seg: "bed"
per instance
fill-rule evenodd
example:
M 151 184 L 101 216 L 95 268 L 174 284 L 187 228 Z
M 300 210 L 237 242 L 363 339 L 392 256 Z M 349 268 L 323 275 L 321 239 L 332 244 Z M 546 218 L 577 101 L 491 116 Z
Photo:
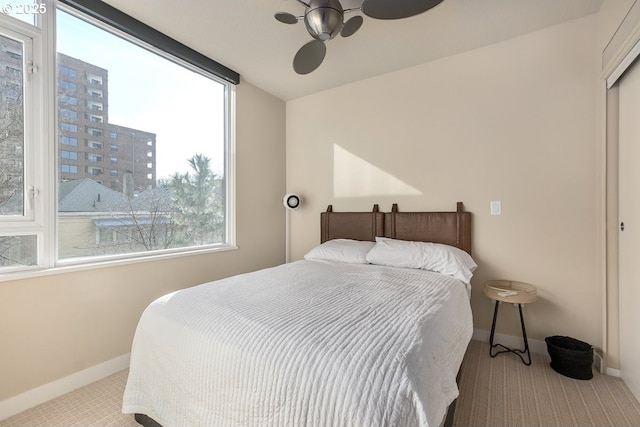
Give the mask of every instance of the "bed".
M 334 212 L 331 206 L 321 214 L 321 244 L 309 251 L 304 260 L 211 282 L 165 295 L 149 305 L 140 318 L 132 347 L 129 375 L 123 399 L 123 412 L 134 414 L 138 422 L 146 426 L 440 426 L 445 422 L 449 407 L 458 395 L 456 376 L 472 333 L 469 283 L 475 264 L 471 257 L 471 216 L 459 202 L 455 212 L 399 212 L 396 204 L 389 213 L 380 212 L 376 204 L 371 212 Z

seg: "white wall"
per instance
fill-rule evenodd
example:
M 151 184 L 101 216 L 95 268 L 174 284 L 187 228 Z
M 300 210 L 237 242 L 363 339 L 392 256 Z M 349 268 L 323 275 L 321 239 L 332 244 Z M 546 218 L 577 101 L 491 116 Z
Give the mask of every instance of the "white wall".
M 243 81 L 237 88 L 237 153 L 236 172 L 237 250 L 232 251 L 96 269 L 0 283 L 0 401 L 4 400 L 130 352 L 131 340 L 141 312 L 154 299 L 171 291 L 235 274 L 284 263 L 284 209 L 280 201 L 285 189 L 285 103 Z
M 401 210 L 454 210 L 456 201 L 464 201 L 466 209 L 473 213 L 473 254 L 480 266 L 473 280 L 472 305 L 476 329 L 490 329 L 492 305 L 480 292 L 483 279 L 504 278 L 534 283 L 538 288 L 540 300 L 524 310 L 530 338 L 541 340 L 552 334 L 568 334 L 598 346 L 602 345 L 602 290 L 597 193 L 598 189 L 599 140 L 597 131 L 599 70 L 595 16 L 590 16 L 480 49 L 287 102 L 287 189 L 306 196 L 306 206 L 292 215 L 292 259 L 299 258 L 319 241 L 319 212 L 331 203 L 335 210 L 369 210 L 375 202 L 387 211 L 397 201 Z M 516 309 L 508 305 L 501 313 L 497 332 L 520 335 Z M 503 215 L 489 216 L 489 201 L 502 200 Z

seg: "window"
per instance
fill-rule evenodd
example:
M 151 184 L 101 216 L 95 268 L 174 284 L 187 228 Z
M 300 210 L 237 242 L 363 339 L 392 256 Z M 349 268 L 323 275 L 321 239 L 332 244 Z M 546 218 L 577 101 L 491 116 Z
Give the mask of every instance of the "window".
M 94 74 L 88 73 L 87 74 L 87 80 L 90 84 L 97 85 L 102 85 L 102 76 Z
M 60 76 L 68 76 L 74 78 L 78 77 L 77 76 L 77 71 L 74 69 L 66 66 L 60 65 L 59 70 Z
M 60 80 L 59 85 L 60 89 L 73 92 L 77 91 L 77 86 L 75 83 L 63 80 Z
M 78 153 L 74 151 L 70 151 L 62 150 L 61 153 L 61 158 L 64 159 L 77 160 L 78 158 Z
M 88 175 L 102 175 L 103 173 L 103 169 L 98 167 L 94 167 L 90 166 L 92 167 L 86 167 L 85 170 L 86 171 Z
M 97 149 L 101 149 L 103 148 L 103 144 L 99 142 L 95 141 L 87 140 L 86 142 L 86 146 L 90 148 Z
M 59 116 L 63 118 L 76 119 L 79 117 L 78 116 L 77 112 L 72 110 L 61 108 L 59 110 Z
M 77 138 L 65 136 L 61 136 L 60 139 L 60 143 L 63 145 L 77 146 L 78 145 L 78 141 Z
M 78 169 L 77 165 L 61 164 L 61 172 L 65 173 L 76 174 L 78 173 Z
M 100 243 L 105 244 L 111 243 L 115 241 L 115 232 L 110 228 L 99 228 L 98 231 L 98 239 L 97 243 L 100 244 Z
M 93 128 L 88 127 L 86 131 L 89 135 L 96 137 L 102 136 L 103 135 L 103 131 L 99 129 Z
M 20 16 L 0 15 L 0 160 L 0 273 L 118 259 L 143 258 L 148 255 L 180 253 L 196 250 L 213 250 L 234 243 L 233 218 L 228 215 L 233 204 L 231 163 L 234 84 L 240 80 L 237 74 L 141 23 L 132 22 L 106 3 L 82 2 L 82 11 L 74 9 L 74 0 L 45 1 L 33 3 L 39 12 L 20 23 Z M 23 64 L 43 64 L 35 74 Z M 106 143 L 109 147 L 109 158 L 102 153 Z M 39 165 L 56 164 L 56 168 L 41 168 Z M 57 198 L 38 196 L 43 194 L 57 194 Z M 55 66 L 45 59 L 56 57 Z M 138 44 L 136 34 L 146 37 Z M 57 118 L 57 126 L 47 126 Z M 109 27 L 115 22 L 119 30 Z M 110 167 L 103 167 L 107 158 Z
M 4 53 L 5 51 L 5 55 L 13 59 L 18 60 L 22 60 L 22 52 L 19 50 L 8 47 L 5 46 Z
M 77 105 L 78 103 L 78 99 L 75 97 L 64 94 L 60 94 L 60 96 L 59 97 L 61 102 L 70 105 Z
M 62 131 L 73 132 L 77 132 L 78 129 L 76 124 L 66 123 L 67 122 L 62 122 L 61 124 L 60 122 L 61 129 Z
M 103 117 L 101 116 L 90 114 L 86 114 L 85 117 L 85 119 L 89 120 L 93 123 L 103 123 Z

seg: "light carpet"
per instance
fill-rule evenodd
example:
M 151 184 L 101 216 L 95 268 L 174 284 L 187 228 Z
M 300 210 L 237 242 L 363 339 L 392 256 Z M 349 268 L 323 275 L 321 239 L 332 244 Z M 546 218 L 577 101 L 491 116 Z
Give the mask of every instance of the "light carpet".
M 592 380 L 577 380 L 560 375 L 549 366 L 550 358 L 545 354 L 532 354 L 532 366 L 525 366 L 516 355 L 505 353 L 493 358 L 489 356 L 489 344 L 472 341 L 468 348 L 461 371 L 460 394 L 454 418 L 454 426 L 494 427 L 541 426 L 549 427 L 590 426 L 607 427 L 640 426 L 640 405 L 621 379 L 594 372 Z
M 609 427 L 640 426 L 640 405 L 621 379 L 595 373 L 593 379 L 585 381 L 571 379 L 558 374 L 549 367 L 549 356 L 532 353 L 532 365 L 527 367 L 515 355 L 503 354 L 493 358 L 488 357 L 488 343 L 472 341 L 467 350 L 460 377 L 460 393 L 454 419 L 454 426 L 463 427 L 503 426 L 550 427 Z M 123 391 L 128 371 L 123 371 L 0 422 L 0 427 L 138 427 L 132 416 L 120 414 Z

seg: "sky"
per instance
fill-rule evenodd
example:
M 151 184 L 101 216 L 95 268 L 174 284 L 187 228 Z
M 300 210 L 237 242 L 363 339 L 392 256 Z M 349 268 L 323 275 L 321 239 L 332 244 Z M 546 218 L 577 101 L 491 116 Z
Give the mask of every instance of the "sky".
M 187 160 L 197 153 L 202 153 L 211 159 L 214 172 L 223 173 L 224 141 L 224 86 L 200 74 L 175 64 L 128 41 L 110 34 L 67 13 L 59 10 L 57 14 L 57 50 L 62 53 L 108 70 L 108 106 L 110 123 L 133 128 L 156 134 L 156 170 L 158 180 L 177 172 L 183 173 L 189 170 Z

